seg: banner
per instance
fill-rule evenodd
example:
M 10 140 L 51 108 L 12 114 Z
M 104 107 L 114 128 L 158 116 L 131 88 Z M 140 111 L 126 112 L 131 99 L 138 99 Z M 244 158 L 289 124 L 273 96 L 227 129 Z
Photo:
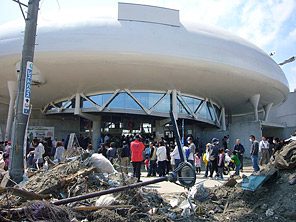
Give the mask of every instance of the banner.
M 23 108 L 23 114 L 27 115 L 29 114 L 30 106 L 31 88 L 32 75 L 33 67 L 33 63 L 29 61 L 28 60 L 26 68 L 25 81 L 24 93 Z
M 36 136 L 38 139 L 42 139 L 44 137 L 51 137 L 51 139 L 54 139 L 54 127 L 50 127 L 36 126 L 29 126 L 27 130 L 27 135 L 31 142 Z

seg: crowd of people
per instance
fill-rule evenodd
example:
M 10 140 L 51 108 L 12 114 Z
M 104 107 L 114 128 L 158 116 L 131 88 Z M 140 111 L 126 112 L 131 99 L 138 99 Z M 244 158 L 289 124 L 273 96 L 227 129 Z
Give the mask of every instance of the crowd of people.
M 104 156 L 113 164 L 119 164 L 124 173 L 128 174 L 131 162 L 133 175 L 139 183 L 143 163 L 147 172 L 147 177 L 164 176 L 179 166 L 181 159 L 178 147 L 174 141 L 161 138 L 157 140 L 154 135 L 140 135 L 116 137 L 106 134 L 99 138 L 98 145 L 98 152 Z M 210 143 L 207 143 L 204 150 L 200 140 L 194 140 L 191 135 L 186 138 L 183 149 L 184 158 L 196 169 L 196 174 L 201 174 L 201 161 L 204 161 L 205 169 L 204 177 L 214 178 L 224 180 L 223 176 L 230 173 L 231 170 L 235 170 L 235 175 L 239 176 L 241 171 L 243 171 L 243 166 L 245 149 L 238 138 L 231 152 L 229 145 L 229 136 L 225 136 L 222 140 L 221 146 L 219 139 L 213 138 Z M 39 169 L 43 167 L 46 157 L 56 162 L 64 162 L 64 154 L 69 142 L 69 136 L 64 140 L 45 138 L 39 139 L 35 138 L 31 141 L 27 140 L 27 163 L 28 167 Z M 250 151 L 254 172 L 261 170 L 258 165 L 267 164 L 271 156 L 280 151 L 284 145 L 284 141 L 280 140 L 276 137 L 271 141 L 263 136 L 260 142 L 256 140 L 254 135 L 250 135 L 249 138 L 252 144 Z M 4 168 L 7 171 L 9 163 L 9 156 L 11 148 L 11 141 L 0 142 L 0 152 L 2 152 Z M 80 146 L 86 150 L 86 152 L 93 154 L 94 150 L 89 137 L 80 135 L 77 139 Z

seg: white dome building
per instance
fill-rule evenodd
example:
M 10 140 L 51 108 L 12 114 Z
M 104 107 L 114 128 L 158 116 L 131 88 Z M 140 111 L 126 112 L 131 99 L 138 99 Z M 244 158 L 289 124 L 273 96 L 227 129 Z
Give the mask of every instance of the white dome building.
M 266 122 L 270 109 L 283 103 L 287 100 L 289 92 L 288 83 L 284 73 L 274 60 L 253 44 L 239 37 L 220 29 L 206 26 L 180 23 L 178 10 L 135 4 L 119 3 L 118 17 L 89 19 L 76 22 L 68 21 L 50 22 L 38 25 L 37 42 L 35 49 L 33 83 L 31 101 L 34 111 L 29 125 L 55 126 L 55 136 L 64 137 L 71 132 L 82 133 L 84 124 L 82 118 L 94 121 L 95 137 L 99 136 L 101 129 L 117 135 L 127 132 L 145 131 L 150 133 L 155 132 L 157 137 L 169 135 L 167 126 L 170 108 L 180 120 L 185 119 L 186 133 L 206 140 L 216 133 L 236 135 L 231 127 L 236 118 L 240 119 L 251 115 L 257 132 L 261 127 L 260 118 Z M 0 101 L 3 112 L 8 112 L 8 103 L 14 96 L 15 85 L 23 41 L 22 29 L 17 27 L 9 29 L 0 25 L 0 78 Z M 9 122 L 5 129 L 10 130 Z M 2 125 L 6 125 L 3 118 Z M 257 127 L 255 120 L 259 122 Z

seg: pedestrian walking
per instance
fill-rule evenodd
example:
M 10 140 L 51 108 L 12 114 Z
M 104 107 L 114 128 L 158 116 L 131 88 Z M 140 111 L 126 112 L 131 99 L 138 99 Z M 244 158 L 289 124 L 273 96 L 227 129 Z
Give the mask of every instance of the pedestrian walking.
M 200 174 L 201 172 L 201 161 L 198 153 L 197 152 L 194 156 L 195 160 L 195 166 L 197 174 Z
M 156 164 L 157 158 L 156 151 L 157 151 L 156 147 L 155 147 L 153 142 L 151 142 L 149 143 L 150 151 L 150 159 L 149 168 L 148 172 L 147 177 L 154 176 L 156 176 L 156 172 L 157 162 Z
M 218 159 L 219 157 L 218 164 L 218 170 L 217 177 L 222 180 L 224 180 L 223 177 L 224 168 L 225 164 L 225 155 L 224 148 L 220 148 L 219 151 Z
M 218 147 L 219 143 L 219 140 L 217 138 L 213 138 L 212 140 L 212 144 L 211 144 L 209 153 L 210 155 L 210 164 L 211 162 L 210 167 L 210 176 L 208 177 L 212 178 L 213 176 L 214 171 L 216 172 L 216 176 L 217 176 L 218 170 L 218 161 L 219 145 Z
M 127 144 L 126 141 L 123 141 L 122 144 L 123 146 L 120 153 L 120 161 L 123 168 L 123 172 L 127 174 L 128 174 L 128 170 L 130 155 L 130 149 Z
M 236 141 L 236 145 L 234 146 L 234 150 L 236 150 L 238 154 L 239 159 L 241 163 L 240 169 L 243 171 L 243 156 L 245 151 L 244 146 L 240 143 L 240 139 L 237 139 Z
M 160 146 L 157 149 L 156 153 L 157 157 L 157 161 L 159 169 L 159 175 L 160 177 L 165 176 L 166 162 L 167 158 L 166 147 L 165 148 L 164 143 L 165 142 L 161 141 L 159 143 Z
M 259 153 L 261 156 L 260 163 L 261 167 L 264 161 L 266 165 L 269 161 L 269 147 L 270 145 L 268 141 L 267 141 L 265 136 L 263 136 L 262 139 L 262 141 L 260 141 L 259 146 Z
M 259 166 L 258 165 L 258 158 L 259 148 L 259 144 L 257 140 L 255 140 L 255 136 L 253 135 L 251 135 L 249 136 L 250 142 L 252 142 L 250 154 L 252 159 L 253 167 L 254 171 L 256 172 L 260 170 Z
M 209 155 L 209 151 L 211 144 L 209 143 L 207 143 L 206 148 L 206 153 L 204 153 L 203 158 L 203 160 L 205 164 L 205 173 L 204 178 L 207 178 L 208 176 L 208 174 L 210 166 L 209 167 L 210 163 L 210 159 L 209 161 L 210 156 Z
M 239 173 L 241 162 L 240 162 L 238 153 L 235 149 L 232 153 L 231 159 L 234 161 L 236 171 L 235 174 L 239 176 Z
M 130 146 L 131 150 L 131 160 L 133 165 L 134 171 L 134 176 L 138 178 L 137 182 L 142 182 L 140 179 L 141 167 L 143 160 L 143 154 L 142 152 L 144 151 L 145 147 L 143 143 L 139 141 L 141 136 L 137 135 L 136 134 L 135 139 L 133 142 L 132 141 Z

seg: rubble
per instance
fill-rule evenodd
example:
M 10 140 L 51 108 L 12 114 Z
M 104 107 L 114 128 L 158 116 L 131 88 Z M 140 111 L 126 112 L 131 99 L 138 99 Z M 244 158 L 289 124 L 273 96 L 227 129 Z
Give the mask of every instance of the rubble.
M 96 170 L 94 166 L 89 165 L 88 156 L 80 152 L 78 157 L 76 152 L 69 158 L 67 162 L 54 165 L 50 164 L 47 172 L 41 171 L 35 173 L 17 188 L 8 187 L 0 196 L 0 221 L 89 221 L 276 221 L 296 221 L 296 200 L 295 187 L 290 185 L 289 181 L 296 177 L 296 169 L 276 169 L 275 157 L 270 164 L 263 166 L 260 172 L 255 174 L 266 176 L 276 172 L 276 176 L 266 181 L 254 191 L 241 190 L 239 181 L 231 179 L 219 187 L 207 188 L 201 183 L 197 184 L 188 191 L 180 194 L 159 194 L 156 190 L 140 187 L 124 190 L 117 193 L 93 197 L 56 206 L 54 202 L 70 198 L 105 191 L 136 183 L 136 179 L 128 175 L 121 173 L 108 173 Z M 50 201 L 40 200 L 29 200 L 28 194 L 35 194 L 39 197 L 50 197 Z M 285 157 L 286 162 L 291 162 Z M 17 189 L 23 189 L 24 193 Z

